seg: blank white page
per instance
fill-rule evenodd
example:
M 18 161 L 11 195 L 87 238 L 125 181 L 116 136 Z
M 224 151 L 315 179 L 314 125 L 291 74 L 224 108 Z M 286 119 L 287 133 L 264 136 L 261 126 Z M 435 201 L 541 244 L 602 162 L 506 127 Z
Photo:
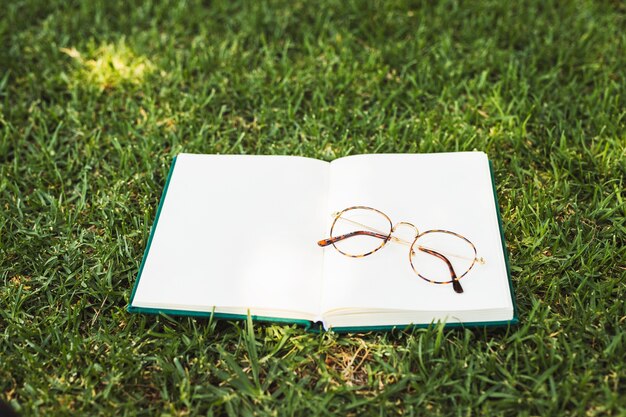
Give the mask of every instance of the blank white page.
M 132 306 L 137 307 L 159 308 L 209 312 L 213 309 L 257 313 L 261 310 L 304 312 L 316 316 L 319 311 L 321 280 L 322 252 L 315 244 L 325 219 L 329 163 L 302 157 L 180 154 L 177 158 Z M 276 313 L 285 317 L 295 315 Z
M 325 233 L 327 238 L 332 220 L 330 213 L 352 206 L 362 205 L 376 208 L 389 216 L 394 224 L 404 221 L 414 224 L 421 232 L 432 229 L 444 229 L 459 233 L 473 242 L 481 256 L 487 261 L 483 266 L 478 264 L 460 281 L 465 291 L 461 294 L 455 293 L 451 285 L 439 285 L 428 283 L 415 274 L 409 263 L 408 247 L 390 242 L 379 251 L 363 258 L 350 258 L 339 253 L 331 246 L 325 248 L 324 273 L 323 311 L 342 308 L 411 310 L 439 312 L 432 319 L 445 318 L 446 312 L 512 309 L 512 303 L 501 241 L 487 155 L 481 152 L 459 152 L 461 153 L 360 155 L 338 159 L 331 163 L 331 170 Z M 413 232 L 408 228 L 400 228 L 396 234 L 412 242 Z

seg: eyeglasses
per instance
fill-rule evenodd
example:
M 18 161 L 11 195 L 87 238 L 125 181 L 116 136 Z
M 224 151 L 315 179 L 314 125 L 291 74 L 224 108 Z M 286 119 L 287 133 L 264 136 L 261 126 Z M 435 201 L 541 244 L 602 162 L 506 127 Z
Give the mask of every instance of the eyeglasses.
M 384 247 L 389 241 L 409 246 L 409 261 L 414 272 L 421 278 L 431 283 L 438 284 L 451 284 L 456 293 L 464 293 L 459 280 L 467 275 L 476 263 L 484 264 L 485 260 L 477 255 L 477 250 L 473 243 L 464 236 L 448 230 L 430 230 L 420 233 L 417 227 L 407 222 L 400 222 L 394 225 L 388 216 L 376 209 L 364 206 L 356 206 L 347 208 L 339 212 L 333 213 L 334 220 L 330 230 L 330 237 L 319 241 L 318 245 L 322 247 L 332 245 L 342 254 L 350 257 L 359 258 L 370 255 Z M 412 228 L 415 236 L 412 242 L 392 235 L 401 226 Z

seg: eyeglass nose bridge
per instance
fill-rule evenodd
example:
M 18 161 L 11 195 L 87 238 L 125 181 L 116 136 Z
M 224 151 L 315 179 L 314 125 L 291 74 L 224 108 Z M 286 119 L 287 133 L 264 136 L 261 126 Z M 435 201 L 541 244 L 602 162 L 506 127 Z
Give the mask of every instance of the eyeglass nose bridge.
M 396 231 L 398 228 L 398 227 L 403 225 L 411 228 L 414 230 L 415 234 L 414 238 L 415 238 L 419 235 L 419 231 L 417 227 L 411 223 L 402 221 L 395 224 L 392 228 L 392 233 Z

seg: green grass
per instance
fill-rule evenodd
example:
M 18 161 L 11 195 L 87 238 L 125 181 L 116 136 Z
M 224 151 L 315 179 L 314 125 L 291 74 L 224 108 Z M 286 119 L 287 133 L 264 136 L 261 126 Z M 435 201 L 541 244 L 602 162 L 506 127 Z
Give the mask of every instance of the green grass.
M 193 415 L 545 415 L 626 416 L 626 7 L 620 1 L 450 2 L 335 1 L 321 4 L 299 1 L 212 2 L 205 6 L 198 1 L 73 2 L 3 1 L 0 16 L 0 350 L 0 396 L 25 416 L 110 415 L 180 416 Z M 308 333 L 295 326 L 128 314 L 126 308 L 172 157 L 180 152 L 304 155 L 328 160 L 353 153 L 485 150 L 493 162 L 521 321 L 519 327 L 496 330 L 445 330 L 440 328 L 346 335 Z

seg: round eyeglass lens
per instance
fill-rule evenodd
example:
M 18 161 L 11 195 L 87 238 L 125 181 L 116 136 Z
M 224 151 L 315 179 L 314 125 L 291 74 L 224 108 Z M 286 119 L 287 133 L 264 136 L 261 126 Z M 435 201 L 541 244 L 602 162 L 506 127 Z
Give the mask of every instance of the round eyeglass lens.
M 452 275 L 450 268 L 451 266 L 458 280 L 462 277 L 474 266 L 477 253 L 475 247 L 470 241 L 463 237 L 454 233 L 446 231 L 427 231 L 422 234 L 416 239 L 411 248 L 410 255 L 411 264 L 415 272 L 421 277 L 431 282 L 440 283 L 452 282 Z
M 332 238 L 341 238 L 332 245 L 343 254 L 354 257 L 359 257 L 368 255 L 383 247 L 391 234 L 392 225 L 390 219 L 380 211 L 374 209 L 361 207 L 357 207 L 343 210 L 333 223 L 330 234 Z

